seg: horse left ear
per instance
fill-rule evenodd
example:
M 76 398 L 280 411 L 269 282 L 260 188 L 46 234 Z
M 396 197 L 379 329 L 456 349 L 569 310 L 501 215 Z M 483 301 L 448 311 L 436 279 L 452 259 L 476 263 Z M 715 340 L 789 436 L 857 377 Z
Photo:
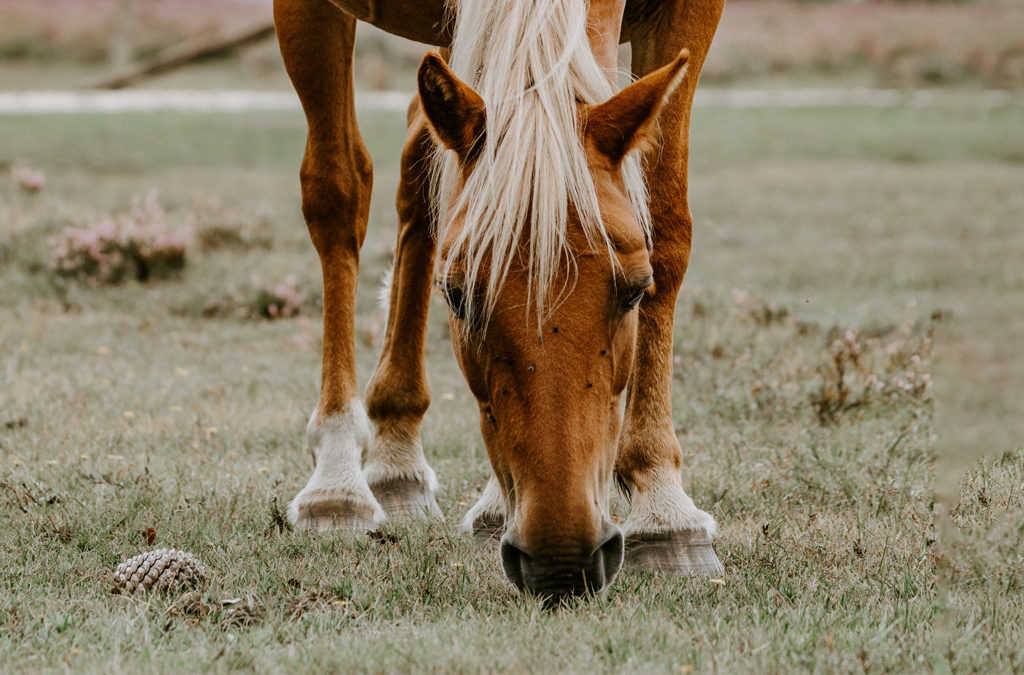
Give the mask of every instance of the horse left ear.
M 484 136 L 486 115 L 484 101 L 474 90 L 456 77 L 439 54 L 429 51 L 424 57 L 418 71 L 418 87 L 421 104 L 434 134 L 445 147 L 455 151 L 463 163 L 467 162 L 477 149 Z
M 636 150 L 645 150 L 655 145 L 657 138 L 657 128 L 655 121 L 659 113 L 685 75 L 689 54 L 684 48 L 672 62 L 634 82 L 604 103 L 589 108 L 585 129 L 585 137 L 593 143 L 597 150 L 609 158 L 617 166 L 629 152 Z

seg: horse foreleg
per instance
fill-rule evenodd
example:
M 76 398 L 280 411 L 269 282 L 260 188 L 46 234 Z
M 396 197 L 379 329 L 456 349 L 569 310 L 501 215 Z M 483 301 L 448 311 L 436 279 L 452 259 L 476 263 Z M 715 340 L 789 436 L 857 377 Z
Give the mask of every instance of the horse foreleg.
M 496 477 L 492 474 L 483 493 L 477 502 L 467 513 L 462 523 L 462 528 L 473 535 L 476 541 L 483 544 L 498 544 L 504 531 L 506 511 L 505 495 Z
M 376 426 L 376 435 L 365 458 L 364 473 L 373 492 L 389 518 L 418 518 L 441 515 L 433 494 L 436 487 L 435 474 L 426 462 L 420 438 L 420 423 L 430 403 L 430 392 L 424 369 L 424 349 L 435 244 L 432 233 L 427 170 L 432 144 L 424 117 L 415 99 L 410 109 L 408 131 L 401 162 L 401 174 L 396 201 L 399 219 L 397 243 L 392 271 L 387 326 L 382 354 L 367 391 L 368 413 Z
M 698 508 L 684 490 L 680 474 L 682 455 L 671 415 L 672 341 L 675 302 L 688 262 L 691 245 L 692 221 L 686 197 L 690 109 L 697 80 L 721 13 L 723 0 L 687 0 L 658 3 L 648 16 L 627 17 L 626 31 L 633 45 L 633 71 L 640 77 L 670 62 L 684 46 L 690 50 L 689 73 L 661 114 L 662 146 L 653 150 L 648 157 L 654 249 L 651 258 L 655 278 L 654 294 L 644 299 L 640 309 L 636 361 L 630 385 L 626 414 L 616 462 L 616 475 L 630 497 L 631 511 L 623 527 L 626 540 L 626 563 L 645 568 L 687 574 L 715 574 L 723 568 L 711 544 L 718 531 L 714 517 Z
M 361 460 L 372 439 L 372 426 L 357 393 L 355 374 L 354 312 L 359 250 L 365 235 L 372 184 L 372 162 L 356 125 L 352 80 L 352 54 L 356 20 L 325 3 L 302 0 L 274 0 L 275 24 L 285 65 L 301 101 L 308 123 L 307 144 L 301 167 L 302 209 L 310 235 L 320 258 L 323 275 L 324 327 L 322 378 L 319 401 L 307 427 L 307 438 L 315 460 L 314 473 L 289 506 L 289 517 L 300 528 L 344 527 L 363 530 L 374 528 L 385 516 L 361 472 Z

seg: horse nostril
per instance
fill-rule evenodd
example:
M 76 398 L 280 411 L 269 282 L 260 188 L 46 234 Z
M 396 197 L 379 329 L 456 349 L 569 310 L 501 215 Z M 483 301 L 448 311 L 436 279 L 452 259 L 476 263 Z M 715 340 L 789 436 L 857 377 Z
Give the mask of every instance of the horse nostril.
M 554 551 L 545 551 L 535 557 L 529 554 L 510 531 L 501 538 L 500 557 L 505 575 L 517 589 L 555 598 L 567 595 L 584 595 L 598 592 L 610 584 L 622 566 L 624 555 L 624 540 L 621 529 L 607 521 L 603 527 L 599 543 L 589 554 L 569 553 Z
M 529 556 L 515 543 L 507 532 L 502 538 L 500 544 L 500 555 L 502 566 L 506 576 L 520 592 L 525 589 L 523 564 L 529 562 Z

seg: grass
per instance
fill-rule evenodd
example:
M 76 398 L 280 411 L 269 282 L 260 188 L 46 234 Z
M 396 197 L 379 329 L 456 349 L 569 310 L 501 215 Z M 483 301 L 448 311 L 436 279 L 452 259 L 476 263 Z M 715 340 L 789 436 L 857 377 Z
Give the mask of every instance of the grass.
M 299 286 L 315 295 L 320 275 L 298 209 L 297 167 L 303 143 L 302 120 L 294 114 L 6 117 L 0 128 L 0 163 L 20 158 L 46 171 L 47 186 L 33 196 L 0 178 L 0 515 L 0 661 L 4 670 L 149 671 L 682 671 L 1018 670 L 1024 668 L 1020 582 L 1024 457 L 1019 444 L 1019 373 L 1011 342 L 1021 331 L 1020 227 L 1024 115 L 1013 109 L 697 110 L 690 198 L 697 218 L 694 256 L 677 310 L 675 410 L 688 490 L 720 520 L 724 583 L 624 572 L 603 597 L 550 613 L 503 581 L 495 551 L 477 549 L 455 526 L 484 485 L 489 471 L 471 399 L 452 356 L 440 302 L 430 314 L 427 354 L 434 402 L 424 424 L 425 448 L 442 482 L 439 501 L 448 521 L 420 527 L 389 526 L 376 538 L 295 533 L 281 525 L 281 509 L 304 483 L 312 466 L 302 431 L 317 394 L 320 322 L 313 304 L 295 319 L 267 321 L 229 310 L 204 317 L 208 304 L 239 304 L 253 288 L 295 275 Z M 111 286 L 57 283 L 47 269 L 49 234 L 120 210 L 156 186 L 172 228 L 256 233 L 191 248 L 185 273 L 171 281 Z M 363 251 L 357 329 L 359 378 L 366 383 L 383 337 L 373 292 L 394 245 L 393 197 L 401 115 L 364 115 L 363 130 L 378 165 L 370 231 Z M 194 552 L 217 573 L 210 585 L 184 595 L 129 600 L 109 594 L 113 566 L 141 550 L 169 545 Z M 952 511 L 953 536 L 936 544 L 933 498 L 937 437 L 970 439 L 970 450 L 1000 451 L 989 459 L 959 458 L 969 468 Z M 850 330 L 865 356 L 838 380 L 833 356 L 849 342 Z M 935 394 L 906 392 L 892 383 L 910 370 L 936 378 Z

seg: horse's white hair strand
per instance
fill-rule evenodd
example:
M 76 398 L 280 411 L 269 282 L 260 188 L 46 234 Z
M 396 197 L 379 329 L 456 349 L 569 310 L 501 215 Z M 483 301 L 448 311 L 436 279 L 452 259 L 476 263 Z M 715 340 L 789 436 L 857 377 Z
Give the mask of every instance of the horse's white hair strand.
M 438 262 L 438 277 L 446 280 L 458 261 L 467 311 L 472 316 L 487 320 L 516 257 L 523 255 L 529 277 L 527 305 L 536 311 L 539 325 L 561 294 L 552 295 L 553 285 L 563 271 L 565 284 L 572 284 L 573 256 L 565 240 L 570 213 L 576 213 L 590 245 L 606 247 L 615 265 L 583 146 L 578 105 L 603 103 L 615 91 L 595 59 L 586 32 L 588 0 L 448 0 L 455 23 L 450 62 L 453 72 L 481 95 L 486 105 L 486 135 L 471 171 L 453 202 L 452 194 L 460 168 L 453 152 L 438 152 L 431 165 L 432 189 L 439 241 L 444 241 L 448 222 L 458 214 L 466 223 Z M 649 235 L 651 226 L 641 160 L 635 153 L 624 161 L 621 172 L 640 227 Z

